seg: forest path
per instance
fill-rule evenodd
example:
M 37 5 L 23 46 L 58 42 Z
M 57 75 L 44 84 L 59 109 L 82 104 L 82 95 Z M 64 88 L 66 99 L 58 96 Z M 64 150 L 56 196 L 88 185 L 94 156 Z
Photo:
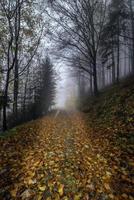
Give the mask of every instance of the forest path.
M 103 137 L 101 139 L 89 137 L 93 134 L 93 130 L 88 126 L 84 115 L 80 113 L 70 114 L 60 114 L 56 117 L 50 116 L 34 121 L 20 127 L 17 135 L 8 139 L 0 140 L 0 157 L 2 158 L 0 162 L 0 199 L 3 200 L 13 199 L 32 200 L 76 200 L 88 200 L 92 199 L 96 200 L 123 199 L 132 199 L 133 197 L 119 190 L 119 184 L 116 184 L 116 190 L 113 186 L 113 180 L 117 175 L 118 165 L 117 167 L 114 161 L 114 165 L 112 169 L 108 161 L 107 155 L 106 151 L 110 151 L 111 155 L 115 156 L 112 149 L 109 149 L 110 144 L 107 138 Z M 120 156 L 120 152 L 116 152 L 116 160 Z M 124 177 L 127 172 L 124 172 Z M 122 184 L 121 188 L 123 188 Z

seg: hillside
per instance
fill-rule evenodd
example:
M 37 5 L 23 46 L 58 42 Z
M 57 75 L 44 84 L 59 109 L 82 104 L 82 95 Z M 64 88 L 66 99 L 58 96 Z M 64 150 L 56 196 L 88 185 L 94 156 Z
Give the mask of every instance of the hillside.
M 108 128 L 117 131 L 126 133 L 130 133 L 133 131 L 134 117 L 134 78 L 132 77 L 122 81 L 119 85 L 114 85 L 103 90 L 100 93 L 97 97 L 94 97 L 90 98 L 84 102 L 83 103 L 80 108 L 83 112 L 87 113 L 90 118 L 91 125 L 95 126 L 97 125 L 102 128 Z

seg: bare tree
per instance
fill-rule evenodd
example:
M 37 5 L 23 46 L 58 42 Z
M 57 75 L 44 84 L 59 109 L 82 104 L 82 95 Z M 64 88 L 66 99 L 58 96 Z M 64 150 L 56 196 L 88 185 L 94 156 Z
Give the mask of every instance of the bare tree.
M 13 108 L 14 116 L 17 120 L 18 104 L 19 82 L 19 78 L 25 71 L 29 66 L 38 49 L 41 38 L 43 31 L 44 23 L 40 24 L 41 18 L 40 14 L 33 14 L 32 10 L 33 8 L 33 4 L 31 1 L 17 0 L 13 1 L 7 0 L 0 0 L 0 15 L 2 19 L 1 22 L 4 26 L 0 26 L 2 31 L 1 32 L 2 37 L 1 37 L 0 41 L 3 48 L 3 68 L 4 86 L 3 84 L 4 89 L 3 114 L 3 130 L 7 130 L 7 107 L 8 99 L 9 87 L 13 82 Z M 40 28 L 36 30 L 35 28 L 35 24 L 39 26 Z
M 98 53 L 100 42 L 101 37 L 106 17 L 106 9 L 107 1 L 87 0 L 64 0 L 58 1 L 60 0 L 54 0 L 56 1 L 52 1 L 52 8 L 54 12 L 54 15 L 51 15 L 48 9 L 48 14 L 55 22 L 58 26 L 57 32 L 53 32 L 55 41 L 60 41 L 60 49 L 70 49 L 68 50 L 72 53 L 72 57 L 76 52 L 76 54 L 80 53 L 88 63 L 88 68 L 86 64 L 86 66 L 82 66 L 83 70 L 84 70 L 93 76 L 94 88 L 94 93 L 96 94 L 98 93 L 97 76 L 97 64 L 99 56 Z M 67 57 L 67 50 L 65 53 L 65 57 Z M 69 55 L 68 60 L 70 57 Z

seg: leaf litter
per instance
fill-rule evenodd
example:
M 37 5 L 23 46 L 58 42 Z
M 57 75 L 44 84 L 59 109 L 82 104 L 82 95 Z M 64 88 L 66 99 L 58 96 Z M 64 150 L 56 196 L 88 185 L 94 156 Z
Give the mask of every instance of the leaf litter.
M 132 175 L 134 165 L 132 157 L 126 149 L 130 148 L 128 143 L 122 149 L 116 140 L 116 135 L 111 130 L 100 130 L 94 133 L 94 129 L 89 126 L 86 120 L 86 115 L 79 113 L 71 115 L 60 115 L 56 118 L 49 116 L 26 124 L 17 129 L 18 133 L 5 139 L 0 139 L 0 200 L 14 200 L 18 199 L 27 200 L 94 200 L 111 200 L 109 199 L 121 200 L 128 199 L 133 200 L 133 191 L 132 187 L 134 183 L 133 174 Z M 131 146 L 131 153 L 133 151 Z

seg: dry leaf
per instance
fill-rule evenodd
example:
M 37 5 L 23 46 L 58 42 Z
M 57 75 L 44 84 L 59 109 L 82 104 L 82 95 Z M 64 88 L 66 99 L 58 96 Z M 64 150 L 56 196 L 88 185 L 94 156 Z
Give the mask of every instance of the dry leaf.
M 64 185 L 62 184 L 60 184 L 58 188 L 58 192 L 60 195 L 61 197 L 63 195 L 64 191 Z

